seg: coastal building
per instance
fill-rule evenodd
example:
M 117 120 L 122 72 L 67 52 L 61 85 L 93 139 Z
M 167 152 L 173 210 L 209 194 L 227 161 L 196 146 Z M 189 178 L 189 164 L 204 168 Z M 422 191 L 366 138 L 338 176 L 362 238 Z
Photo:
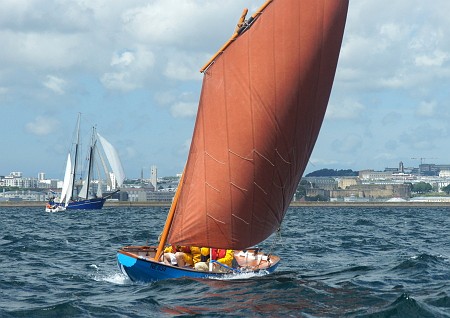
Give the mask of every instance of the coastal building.
M 337 189 L 338 185 L 338 183 L 336 179 L 332 177 L 305 177 L 301 179 L 310 183 L 312 189 L 321 189 L 330 190 Z
M 127 201 L 134 202 L 171 202 L 174 196 L 175 192 L 163 191 L 155 191 L 152 185 L 150 185 L 143 187 L 134 187 L 122 188 L 121 191 L 122 195 L 126 194 Z
M 359 178 L 355 177 L 343 177 L 338 179 L 338 188 L 341 189 L 345 189 L 351 186 L 353 186 L 359 184 L 360 184 L 360 182 Z
M 43 192 L 38 191 L 24 190 L 17 190 L 15 191 L 6 191 L 0 192 L 0 201 L 13 201 L 17 202 L 24 201 L 46 201 L 47 199 L 47 194 Z
M 365 170 L 363 170 L 359 171 L 359 175 L 358 175 L 360 180 L 379 180 L 392 179 L 392 177 L 393 171 L 386 171 L 380 172 L 382 171 L 376 171 L 369 169 Z
M 387 199 L 395 197 L 398 198 L 411 198 L 411 187 L 407 184 L 361 184 L 359 185 L 354 185 L 350 186 L 345 189 L 339 189 L 330 191 L 330 198 L 343 199 L 348 197 L 361 198 L 365 198 L 371 200 Z
M 420 164 L 419 167 L 420 175 L 423 176 L 438 176 L 441 170 L 450 170 L 450 165 L 448 164 Z

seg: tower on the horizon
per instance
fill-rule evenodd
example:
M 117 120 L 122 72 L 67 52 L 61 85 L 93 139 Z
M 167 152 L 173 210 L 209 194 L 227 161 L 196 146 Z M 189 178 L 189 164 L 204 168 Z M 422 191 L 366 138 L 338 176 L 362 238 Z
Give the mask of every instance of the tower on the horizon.
M 400 161 L 399 165 L 399 169 L 398 169 L 400 173 L 404 173 L 404 165 L 402 161 Z
M 154 186 L 155 191 L 157 191 L 157 169 L 156 165 L 152 165 L 150 169 L 150 180 L 151 184 Z

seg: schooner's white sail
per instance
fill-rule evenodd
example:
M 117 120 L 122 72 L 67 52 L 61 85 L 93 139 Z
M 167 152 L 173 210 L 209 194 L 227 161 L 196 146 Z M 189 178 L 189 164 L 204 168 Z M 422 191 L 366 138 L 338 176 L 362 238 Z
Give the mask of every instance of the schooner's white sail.
M 63 186 L 60 199 L 60 203 L 67 202 L 70 197 L 71 189 L 69 190 L 71 182 L 70 181 L 72 177 L 72 167 L 70 154 L 69 152 L 67 160 L 65 173 L 64 177 Z
M 99 134 L 97 132 L 98 139 L 99 139 L 106 156 L 108 161 L 110 165 L 116 181 L 118 187 L 121 187 L 125 178 L 125 174 L 118 154 L 115 148 L 103 137 Z M 113 186 L 114 188 L 114 183 Z

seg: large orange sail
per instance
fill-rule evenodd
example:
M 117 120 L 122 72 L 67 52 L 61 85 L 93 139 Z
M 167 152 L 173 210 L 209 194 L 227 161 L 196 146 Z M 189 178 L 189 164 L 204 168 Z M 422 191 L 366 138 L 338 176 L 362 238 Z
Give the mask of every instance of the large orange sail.
M 256 18 L 249 28 L 238 36 L 214 61 L 205 71 L 199 106 L 191 147 L 168 241 L 173 244 L 239 249 L 247 248 L 263 241 L 279 228 L 311 154 L 321 126 L 331 91 L 343 35 L 349 0 L 273 0 Z

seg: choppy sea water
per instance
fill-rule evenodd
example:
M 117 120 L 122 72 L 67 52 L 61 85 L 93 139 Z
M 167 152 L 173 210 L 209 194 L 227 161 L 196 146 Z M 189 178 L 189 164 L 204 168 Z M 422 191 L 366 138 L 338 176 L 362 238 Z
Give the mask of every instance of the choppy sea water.
M 116 264 L 116 250 L 123 245 L 155 244 L 165 218 L 168 208 L 108 208 L 98 211 L 86 211 L 45 213 L 43 208 L 0 208 L 0 317 L 169 317 L 173 316 L 244 317 L 450 317 L 450 208 L 403 208 L 386 206 L 370 208 L 346 207 L 308 207 L 290 208 L 284 222 L 280 235 L 275 235 L 259 246 L 265 250 L 281 256 L 282 262 L 275 274 L 263 276 L 241 277 L 225 280 L 176 279 L 147 284 L 134 283 L 121 274 Z

